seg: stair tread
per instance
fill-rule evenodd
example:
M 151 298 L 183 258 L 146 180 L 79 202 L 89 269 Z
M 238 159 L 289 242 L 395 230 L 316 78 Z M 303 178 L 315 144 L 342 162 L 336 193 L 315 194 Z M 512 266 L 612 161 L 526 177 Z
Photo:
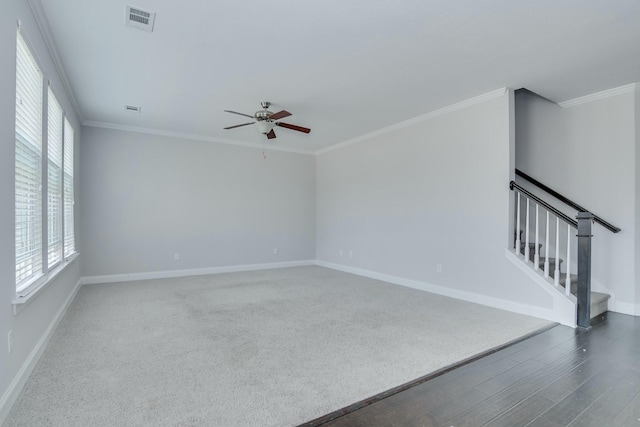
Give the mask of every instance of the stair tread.
M 592 291 L 591 294 L 591 304 L 593 305 L 608 300 L 612 297 L 608 294 L 606 294 Z
M 609 294 L 591 291 L 590 299 L 592 311 L 591 315 L 592 319 L 607 311 L 606 308 L 598 307 L 598 306 L 606 303 L 611 297 Z M 535 254 L 536 242 L 529 242 L 529 258 L 528 263 L 535 263 Z M 571 287 L 570 292 L 575 296 L 577 292 L 577 274 L 570 274 Z M 555 273 L 556 261 L 556 257 L 549 257 L 549 274 L 552 279 Z M 544 271 L 544 265 L 547 258 L 544 256 L 540 256 L 540 250 L 542 247 L 542 243 L 538 243 L 539 262 L 538 266 L 540 270 Z M 559 281 L 560 286 L 565 287 L 567 275 L 561 271 Z M 527 243 L 521 240 L 519 251 L 521 256 L 525 255 Z M 565 261 L 559 258 L 558 262 L 560 266 Z
M 611 296 L 608 294 L 597 292 L 591 291 L 591 301 L 592 305 L 608 300 Z M 577 291 L 577 274 L 570 274 L 571 284 L 571 292 L 574 296 Z M 561 273 L 559 281 L 559 286 L 565 287 L 566 279 L 566 273 Z M 554 270 L 550 269 L 550 277 L 553 277 Z M 551 258 L 550 263 L 554 260 Z M 540 269 L 543 270 L 543 268 Z
M 535 259 L 535 251 L 531 250 L 529 254 L 530 258 L 530 260 L 532 263 Z M 525 253 L 524 242 L 521 246 L 520 255 L 525 255 Z M 542 264 L 541 265 L 543 264 L 546 259 L 546 256 L 541 256 L 539 253 L 539 259 Z M 550 256 L 549 261 L 550 264 L 555 263 L 555 257 L 551 257 Z M 562 263 L 564 262 L 563 259 L 560 259 L 559 262 Z M 542 246 L 542 243 L 538 245 Z M 530 244 L 530 246 L 535 244 Z
M 535 242 L 529 242 L 529 247 L 531 248 L 535 248 Z M 521 242 L 521 248 L 524 248 L 526 246 L 526 242 Z M 542 243 L 538 243 L 538 247 L 541 248 L 543 244 Z

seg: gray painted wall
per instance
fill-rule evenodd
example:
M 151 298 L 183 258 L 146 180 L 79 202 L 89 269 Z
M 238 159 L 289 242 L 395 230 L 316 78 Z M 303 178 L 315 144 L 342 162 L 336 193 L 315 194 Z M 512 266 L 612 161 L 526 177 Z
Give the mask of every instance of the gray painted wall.
M 550 298 L 507 262 L 504 253 L 509 233 L 510 192 L 508 185 L 513 166 L 510 131 L 510 92 L 500 97 L 437 117 L 317 156 L 317 259 L 328 262 L 524 304 L 549 308 Z M 442 272 L 437 272 L 437 264 L 442 264 Z
M 613 234 L 597 224 L 593 227 L 593 255 L 592 270 L 594 289 L 609 290 L 616 296 L 614 309 L 630 312 L 637 300 L 636 247 L 637 219 L 638 215 L 637 202 L 637 148 L 635 99 L 637 95 L 631 92 L 566 108 L 532 94 L 518 93 L 516 97 L 516 165 L 520 169 L 622 229 L 621 233 Z
M 85 127 L 83 131 L 83 149 L 81 158 L 83 210 L 84 275 L 89 276 L 178 270 L 315 259 L 315 161 L 314 156 L 277 151 L 265 151 L 266 159 L 260 149 L 197 141 L 106 129 Z M 180 260 L 173 259 L 175 252 L 180 254 Z
M 14 317 L 11 303 L 15 295 L 14 203 L 15 139 L 15 68 L 17 19 L 22 20 L 22 30 L 45 74 L 51 80 L 51 84 L 76 131 L 76 152 L 78 152 L 81 130 L 47 50 L 27 2 L 20 0 L 3 2 L 0 17 L 0 66 L 0 396 L 4 396 L 7 389 L 62 307 L 80 278 L 81 258 L 77 259 Z M 7 332 L 13 330 L 14 347 L 11 354 L 7 354 Z M 76 217 L 80 216 L 79 211 L 80 203 L 77 197 Z M 76 188 L 78 188 L 78 177 L 76 172 Z M 77 227 L 76 234 L 78 239 L 80 235 Z

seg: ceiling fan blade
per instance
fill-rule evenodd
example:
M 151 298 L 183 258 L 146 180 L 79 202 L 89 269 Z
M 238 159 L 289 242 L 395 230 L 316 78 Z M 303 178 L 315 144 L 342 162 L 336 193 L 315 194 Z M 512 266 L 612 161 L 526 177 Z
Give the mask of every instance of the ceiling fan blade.
M 256 118 L 252 115 L 249 115 L 242 113 L 237 112 L 229 110 L 223 110 L 226 112 L 231 113 L 248 117 L 252 118 Z
M 283 110 L 280 111 L 273 114 L 269 117 L 272 120 L 278 120 L 285 117 L 286 117 L 293 115 L 287 111 Z
M 288 123 L 278 122 L 277 121 L 276 125 L 282 127 L 306 133 L 310 133 L 311 129 L 291 124 Z
M 256 122 L 249 122 L 251 123 L 246 123 L 232 126 L 223 128 L 226 129 L 224 130 L 231 129 L 254 124 Z
M 268 139 L 272 139 L 276 138 L 276 135 L 273 129 L 272 129 L 266 134 Z

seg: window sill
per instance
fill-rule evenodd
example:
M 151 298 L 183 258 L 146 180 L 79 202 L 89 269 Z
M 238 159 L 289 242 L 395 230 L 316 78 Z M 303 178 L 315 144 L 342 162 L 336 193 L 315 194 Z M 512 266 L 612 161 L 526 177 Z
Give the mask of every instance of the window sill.
M 13 314 L 16 315 L 21 311 L 52 282 L 56 279 L 56 277 L 64 271 L 80 254 L 76 252 L 49 272 L 43 275 L 35 284 L 31 286 L 27 293 L 22 295 L 16 295 L 12 302 L 13 310 Z

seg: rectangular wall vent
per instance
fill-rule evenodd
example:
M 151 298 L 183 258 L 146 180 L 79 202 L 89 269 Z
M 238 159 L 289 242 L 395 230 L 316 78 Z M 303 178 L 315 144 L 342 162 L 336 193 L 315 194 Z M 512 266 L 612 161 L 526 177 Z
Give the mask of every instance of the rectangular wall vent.
M 125 108 L 125 110 L 131 112 L 135 112 L 140 113 L 141 111 L 141 107 L 139 106 L 126 105 Z
M 131 27 L 142 29 L 150 32 L 154 30 L 153 29 L 155 18 L 155 12 L 151 12 L 127 5 L 126 8 L 126 24 Z

